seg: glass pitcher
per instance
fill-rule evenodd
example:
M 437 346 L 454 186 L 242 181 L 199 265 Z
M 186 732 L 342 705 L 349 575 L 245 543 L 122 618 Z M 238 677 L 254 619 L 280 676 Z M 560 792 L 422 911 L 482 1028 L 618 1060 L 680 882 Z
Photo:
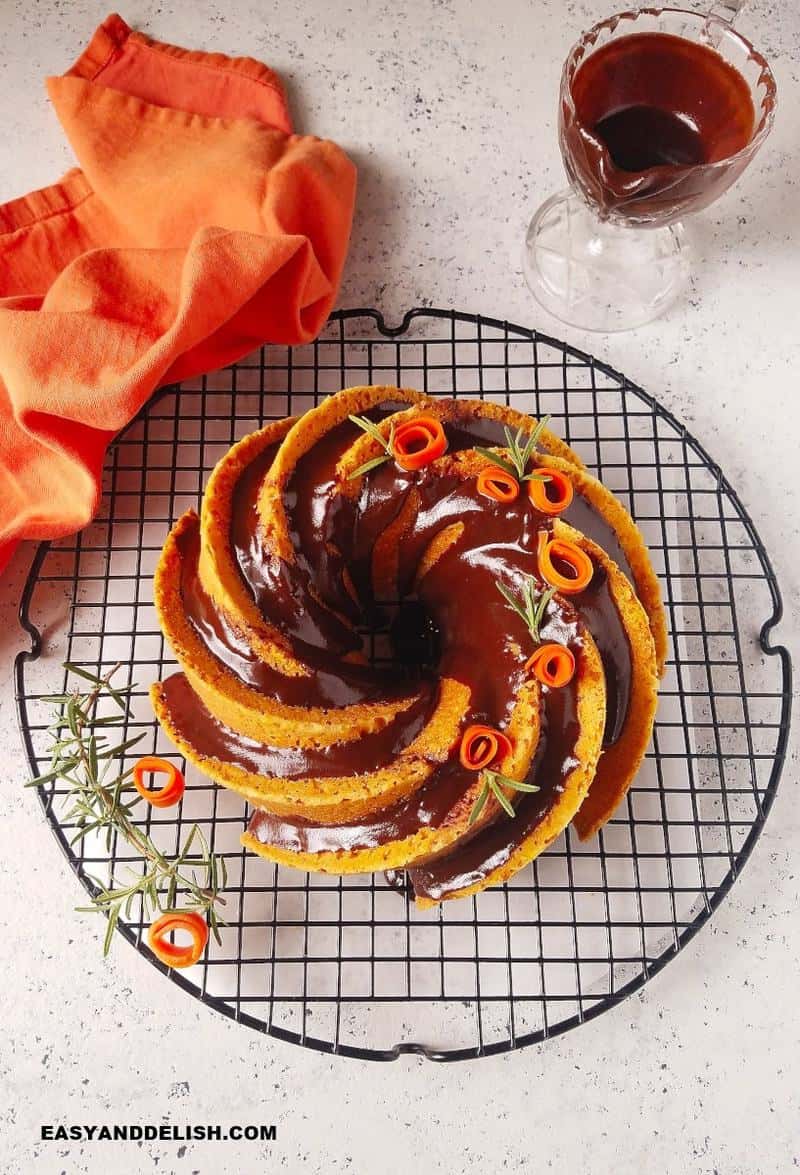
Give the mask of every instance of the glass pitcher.
M 774 121 L 776 85 L 766 60 L 729 23 L 743 0 L 730 0 L 706 14 L 668 8 L 627 11 L 605 19 L 585 33 L 568 55 L 561 78 L 559 120 L 560 150 L 572 188 L 551 198 L 536 212 L 526 235 L 524 258 L 525 277 L 538 300 L 554 315 L 574 326 L 603 331 L 624 330 L 646 323 L 664 312 L 682 292 L 689 272 L 689 251 L 682 219 L 713 203 L 737 179 L 766 139 Z

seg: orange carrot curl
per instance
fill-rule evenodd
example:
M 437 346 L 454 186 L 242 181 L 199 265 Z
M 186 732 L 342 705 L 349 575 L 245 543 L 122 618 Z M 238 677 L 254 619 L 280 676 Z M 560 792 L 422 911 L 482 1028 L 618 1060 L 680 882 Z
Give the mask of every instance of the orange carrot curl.
M 470 770 L 478 771 L 488 767 L 498 759 L 502 759 L 513 750 L 511 741 L 504 733 L 491 727 L 483 725 L 472 725 L 465 731 L 460 746 L 459 758 L 461 765 Z
M 546 476 L 547 480 L 539 480 L 533 479 L 528 482 L 528 491 L 531 502 L 538 511 L 549 516 L 555 516 L 561 514 L 570 504 L 573 498 L 573 487 L 571 481 L 561 471 L 548 467 L 538 467 L 536 473 Z
M 392 454 L 401 468 L 407 471 L 419 470 L 443 454 L 447 448 L 447 440 L 441 422 L 433 416 L 423 414 L 398 426 L 394 434 Z
M 477 481 L 477 489 L 482 495 L 502 503 L 511 503 L 519 496 L 519 483 L 514 476 L 498 466 L 488 465 L 478 472 Z
M 588 554 L 574 543 L 566 540 L 548 538 L 547 532 L 540 531 L 538 543 L 538 563 L 540 576 L 561 594 L 574 594 L 582 591 L 590 584 L 594 571 L 594 566 Z
M 148 929 L 148 945 L 159 960 L 172 968 L 185 968 L 191 966 L 197 962 L 205 950 L 209 935 L 208 925 L 205 920 L 199 913 L 187 911 L 171 911 L 161 915 Z M 169 941 L 168 934 L 178 931 L 187 932 L 192 937 L 189 944 L 179 945 Z
M 569 683 L 575 673 L 575 657 L 567 646 L 556 643 L 547 643 L 540 646 L 527 661 L 525 666 L 526 670 L 532 670 L 539 682 L 551 688 L 560 688 Z
M 154 807 L 163 808 L 176 805 L 184 795 L 185 783 L 183 775 L 173 763 L 153 754 L 139 759 L 133 770 L 133 782 L 138 793 Z M 146 773 L 162 773 L 168 778 L 162 788 L 155 790 L 149 789 L 144 781 Z

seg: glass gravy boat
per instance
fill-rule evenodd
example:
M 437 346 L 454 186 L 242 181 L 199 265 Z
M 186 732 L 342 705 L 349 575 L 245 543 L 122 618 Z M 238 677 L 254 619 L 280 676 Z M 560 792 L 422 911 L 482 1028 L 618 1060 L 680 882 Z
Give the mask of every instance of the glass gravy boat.
M 688 253 L 682 219 L 713 203 L 733 184 L 761 147 L 773 124 L 776 101 L 775 80 L 765 59 L 724 19 L 742 6 L 734 0 L 705 15 L 673 8 L 646 8 L 610 16 L 585 33 L 569 53 L 562 73 L 559 112 L 559 146 L 572 189 L 548 200 L 534 216 L 525 241 L 525 275 L 537 299 L 556 316 L 573 325 L 595 330 L 618 330 L 640 325 L 662 314 L 682 292 L 688 273 Z

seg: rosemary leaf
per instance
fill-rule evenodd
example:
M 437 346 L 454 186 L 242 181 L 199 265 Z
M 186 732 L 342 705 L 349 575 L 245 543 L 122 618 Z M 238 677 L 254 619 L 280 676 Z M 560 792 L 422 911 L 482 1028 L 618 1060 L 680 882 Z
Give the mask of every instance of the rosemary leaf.
M 537 635 L 537 639 L 541 639 L 540 634 L 540 630 L 546 609 L 553 598 L 555 594 L 555 587 L 550 587 L 542 592 L 539 597 L 534 614 L 534 622 L 533 629 Z
M 487 779 L 487 784 L 492 793 L 497 801 L 511 819 L 515 816 L 515 809 L 508 799 L 492 774 L 488 772 Z
M 88 769 L 90 773 L 90 778 L 93 783 L 97 783 L 98 767 L 98 762 L 97 739 L 96 735 L 90 735 L 87 740 L 87 751 Z
M 98 820 L 91 823 L 81 824 L 76 833 L 70 841 L 70 845 L 74 845 L 84 838 L 90 833 L 96 831 L 102 827 L 105 822 Z
M 65 760 L 62 764 L 26 783 L 24 787 L 39 787 L 63 777 L 67 771 L 71 771 L 79 762 L 77 759 L 69 760 Z
M 120 744 L 108 750 L 103 751 L 97 756 L 101 759 L 113 759 L 119 756 L 140 742 L 145 736 L 145 731 L 140 734 L 126 740 Z
M 475 446 L 475 451 L 485 458 L 499 467 L 512 476 L 517 477 L 517 472 L 515 466 L 497 453 L 490 449 L 478 446 Z
M 219 929 L 219 920 L 215 910 L 212 907 L 209 911 L 209 919 L 210 927 L 217 945 L 222 945 L 222 938 Z
M 94 889 L 93 904 L 80 910 L 106 913 L 108 920 L 104 941 L 104 954 L 108 953 L 121 914 L 128 920 L 137 899 L 141 899 L 142 916 L 161 907 L 159 891 L 166 889 L 172 908 L 178 895 L 186 894 L 186 904 L 202 912 L 213 928 L 220 921 L 216 906 L 226 904 L 221 891 L 227 884 L 227 872 L 224 861 L 213 854 L 199 826 L 194 825 L 184 843 L 179 859 L 171 860 L 160 851 L 144 830 L 134 821 L 133 806 L 142 801 L 136 793 L 130 803 L 122 797 L 134 791 L 130 778 L 134 768 L 124 766 L 124 755 L 144 737 L 144 731 L 110 747 L 97 728 L 121 726 L 127 731 L 133 721 L 128 702 L 135 686 L 114 687 L 110 679 L 122 667 L 118 664 L 99 678 L 69 663 L 64 668 L 92 684 L 88 693 L 75 692 L 49 696 L 59 712 L 51 726 L 50 762 L 46 771 L 26 786 L 40 786 L 58 781 L 67 784 L 62 806 L 69 808 L 67 819 L 75 825 L 73 844 L 93 833 L 104 833 L 108 852 L 115 835 L 142 858 L 141 872 L 133 872 L 133 880 L 128 885 L 111 876 L 107 885 L 90 876 Z M 95 713 L 101 696 L 110 698 L 121 708 L 118 714 L 100 717 Z M 195 867 L 204 874 L 205 886 L 198 885 Z M 192 868 L 185 873 L 180 870 L 184 861 Z M 191 854 L 195 844 L 200 850 Z
M 532 442 L 532 447 L 531 451 L 537 447 L 543 433 L 550 421 L 552 415 L 548 414 L 538 420 L 530 435 Z
M 472 826 L 478 818 L 488 798 L 489 792 L 489 786 L 488 782 L 484 782 L 468 818 L 468 826 Z
M 506 588 L 504 584 L 498 581 L 496 585 L 499 591 L 506 600 L 508 604 L 520 617 L 527 625 L 527 616 L 523 606 L 514 598 L 510 591 Z
M 535 449 L 537 436 L 536 429 L 528 435 L 527 441 L 522 452 L 522 461 L 523 469 L 525 469 Z
M 377 442 L 390 454 L 389 443 L 376 424 L 366 418 L 355 415 L 349 415 L 348 419 L 355 424 Z
M 198 831 L 198 825 L 194 824 L 190 830 L 179 853 L 174 863 L 177 868 L 186 862 L 193 843 Z
M 522 441 L 525 434 L 519 429 L 516 436 L 512 436 L 510 429 L 506 426 L 505 433 L 507 443 L 515 470 L 517 478 L 521 480 L 525 474 L 529 454 L 531 450 L 528 444 L 523 445 Z
M 373 458 L 367 461 L 348 474 L 347 480 L 351 480 L 356 478 L 385 463 L 391 459 L 388 453 L 385 455 L 381 455 Z
M 193 840 L 195 836 L 199 839 L 201 847 L 201 852 L 204 858 L 208 858 L 210 851 L 208 842 L 200 826 L 196 822 L 193 826 L 190 836 Z M 189 842 L 186 843 L 186 851 L 188 855 Z
M 78 695 L 74 695 L 68 700 L 66 711 L 66 722 L 72 735 L 77 739 L 80 735 L 77 716 L 78 712 L 78 703 L 79 699 Z
M 103 952 L 103 956 L 107 957 L 110 951 L 114 933 L 119 919 L 120 911 L 120 906 L 118 903 L 109 910 L 106 932 L 104 939 Z
M 69 674 L 77 676 L 89 682 L 95 687 L 101 685 L 101 678 L 87 670 L 73 663 L 65 662 L 63 667 Z
M 552 588 L 544 589 L 537 595 L 536 580 L 531 576 L 526 576 L 522 582 L 522 597 L 521 601 L 513 596 L 509 590 L 498 580 L 496 585 L 508 604 L 521 618 L 527 626 L 533 641 L 537 644 L 541 642 L 540 629 L 546 609 L 556 591 Z
M 541 790 L 539 786 L 513 779 L 499 772 L 491 771 L 485 771 L 484 774 L 489 775 L 500 785 L 510 788 L 517 791 L 528 793 L 535 793 Z

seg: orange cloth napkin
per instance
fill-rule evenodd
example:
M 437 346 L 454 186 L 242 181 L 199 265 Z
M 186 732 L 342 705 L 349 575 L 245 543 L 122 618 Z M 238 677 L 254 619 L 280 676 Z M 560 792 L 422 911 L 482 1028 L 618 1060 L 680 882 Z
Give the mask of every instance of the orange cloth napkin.
M 157 386 L 230 363 L 266 341 L 287 344 L 307 342 L 322 329 L 337 291 L 348 243 L 355 191 L 355 168 L 334 143 L 293 134 L 282 87 L 270 69 L 252 59 L 186 51 L 135 33 L 115 14 L 99 28 L 75 66 L 62 77 L 48 79 L 49 96 L 81 166 L 53 186 L 0 206 L 0 570 L 19 538 L 56 538 L 82 528 L 96 511 L 104 453 L 111 438 L 131 419 Z

